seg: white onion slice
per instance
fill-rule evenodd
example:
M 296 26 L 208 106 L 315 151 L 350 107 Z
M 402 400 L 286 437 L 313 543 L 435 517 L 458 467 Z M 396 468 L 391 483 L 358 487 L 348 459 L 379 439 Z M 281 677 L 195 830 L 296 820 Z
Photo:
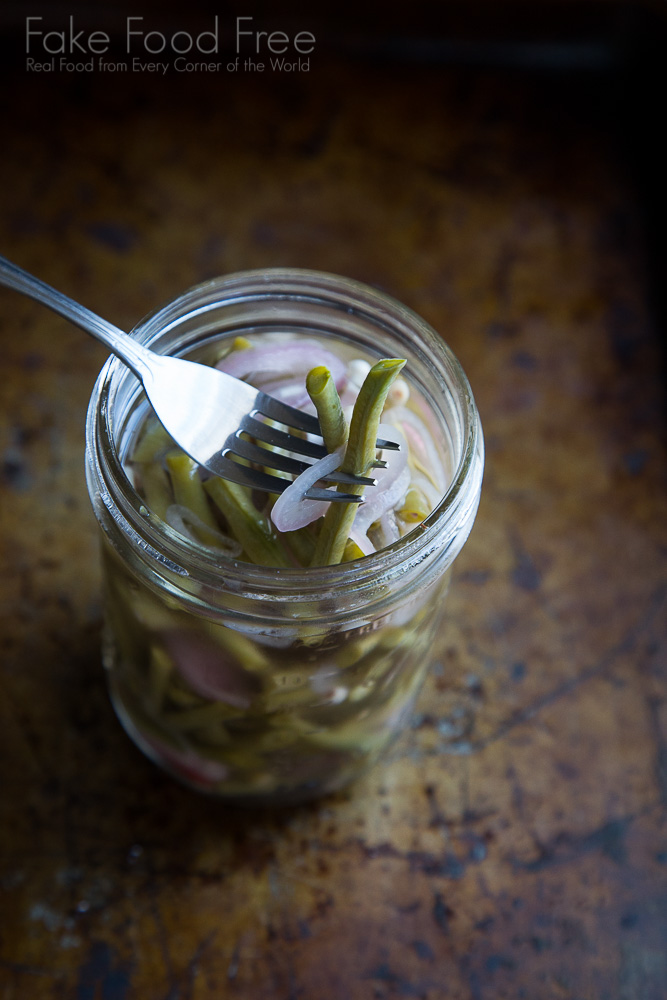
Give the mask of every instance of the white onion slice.
M 329 505 L 329 501 L 317 501 L 309 500 L 303 496 L 318 480 L 338 468 L 344 458 L 342 448 L 319 459 L 295 479 L 278 498 L 271 512 L 271 518 L 278 531 L 292 531 L 305 526 L 324 514 Z

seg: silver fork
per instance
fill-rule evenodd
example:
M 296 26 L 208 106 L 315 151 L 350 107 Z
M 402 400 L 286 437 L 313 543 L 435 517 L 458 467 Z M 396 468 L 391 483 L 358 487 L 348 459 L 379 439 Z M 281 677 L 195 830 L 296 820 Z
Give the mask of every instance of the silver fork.
M 104 344 L 136 374 L 156 415 L 170 436 L 200 465 L 221 478 L 270 493 L 282 493 L 293 480 L 237 463 L 232 456 L 246 459 L 271 469 L 297 475 L 310 466 L 301 457 L 317 459 L 328 454 L 324 445 L 279 429 L 263 421 L 263 417 L 297 431 L 322 436 L 317 418 L 288 405 L 215 368 L 153 352 L 113 325 L 0 255 L 0 283 L 40 302 L 92 335 Z M 357 494 L 312 487 L 304 494 L 307 499 L 358 502 L 364 499 Z M 322 477 L 323 481 L 360 486 L 375 485 L 375 479 L 334 471 Z M 399 447 L 394 442 L 378 439 L 377 448 L 395 450 Z M 285 455 L 268 450 L 273 447 L 292 453 Z M 270 447 L 266 448 L 245 438 L 243 434 Z

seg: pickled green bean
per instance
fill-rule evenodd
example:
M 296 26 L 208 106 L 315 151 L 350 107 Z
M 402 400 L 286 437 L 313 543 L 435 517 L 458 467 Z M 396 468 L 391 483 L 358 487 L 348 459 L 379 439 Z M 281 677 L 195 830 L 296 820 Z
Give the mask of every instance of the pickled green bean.
M 341 467 L 341 471 L 357 475 L 366 475 L 375 458 L 378 427 L 388 391 L 406 362 L 401 359 L 385 359 L 376 363 L 368 373 L 354 405 L 345 455 Z M 332 503 L 324 516 L 311 566 L 333 565 L 341 562 L 356 512 L 356 504 Z
M 148 670 L 148 701 L 153 711 L 158 713 L 162 710 L 173 669 L 173 662 L 163 649 L 157 646 L 153 646 L 150 651 Z
M 221 604 L 215 617 L 200 617 L 181 606 L 168 592 L 158 595 L 137 585 L 109 548 L 108 616 L 114 635 L 114 682 L 123 706 L 155 756 L 172 772 L 197 786 L 230 795 L 281 794 L 284 787 L 334 789 L 366 767 L 393 738 L 418 688 L 434 637 L 435 605 L 400 608 L 400 615 L 361 623 L 330 622 L 325 601 L 315 621 L 308 593 L 299 596 L 265 623 L 247 623 L 235 617 L 236 600 Z M 207 478 L 150 415 L 138 434 L 138 445 L 127 459 L 145 501 L 162 518 L 171 504 L 170 521 L 182 514 L 185 533 L 196 549 L 196 537 L 209 546 L 229 534 L 235 548 L 220 555 L 220 568 L 236 558 L 267 567 L 321 566 L 362 558 L 369 549 L 353 530 L 357 504 L 331 504 L 326 515 L 292 531 L 278 532 L 266 515 L 277 500 L 215 477 Z M 305 386 L 316 411 L 327 452 L 344 452 L 341 471 L 364 476 L 377 458 L 378 425 L 384 408 L 387 421 L 400 426 L 395 407 L 405 405 L 409 392 L 399 373 L 406 363 L 399 359 L 382 360 L 373 367 L 346 348 L 343 353 L 345 401 L 358 397 L 348 421 L 333 378 L 334 362 L 310 369 Z M 428 514 L 428 485 L 422 481 L 418 454 L 406 445 L 408 467 L 414 474 L 404 499 L 388 513 L 402 535 Z M 212 343 L 196 357 L 213 365 L 231 353 L 256 346 L 239 336 L 221 350 Z M 302 399 L 302 375 L 276 364 L 277 389 L 284 384 L 286 401 L 294 388 Z M 238 690 L 240 697 L 234 706 L 218 699 L 217 690 Z M 370 542 L 379 546 L 389 534 L 370 526 Z M 211 679 L 211 687 L 200 686 L 199 676 Z M 273 449 L 268 447 L 265 462 L 270 469 Z
M 269 519 L 255 507 L 246 488 L 217 477 L 213 477 L 204 483 L 204 489 L 221 511 L 227 521 L 230 532 L 237 540 L 250 560 L 260 565 L 279 567 L 285 567 L 290 564 L 287 555 L 280 545 L 275 531 Z
M 309 372 L 306 379 L 306 389 L 316 409 L 325 446 L 330 454 L 346 443 L 348 433 L 347 425 L 336 386 L 330 371 L 324 366 L 318 366 Z
M 203 626 L 208 637 L 233 657 L 243 669 L 255 674 L 260 674 L 270 669 L 270 660 L 262 649 L 246 635 L 233 629 L 210 622 L 204 622 Z
M 207 499 L 199 473 L 199 465 L 184 452 L 179 449 L 174 449 L 168 453 L 165 460 L 169 472 L 175 503 L 187 508 L 206 526 L 217 532 L 217 526 Z M 193 529 L 197 537 L 203 542 L 209 544 L 215 544 L 214 537 L 202 527 Z
M 155 417 L 150 417 L 147 421 L 139 442 L 132 452 L 131 459 L 132 463 L 147 463 L 156 461 L 159 455 L 175 445 L 173 440 L 168 433 Z
M 173 502 L 168 477 L 161 464 L 155 463 L 149 463 L 141 465 L 141 487 L 148 507 L 154 514 L 162 520 L 166 520 L 166 513 L 168 508 Z

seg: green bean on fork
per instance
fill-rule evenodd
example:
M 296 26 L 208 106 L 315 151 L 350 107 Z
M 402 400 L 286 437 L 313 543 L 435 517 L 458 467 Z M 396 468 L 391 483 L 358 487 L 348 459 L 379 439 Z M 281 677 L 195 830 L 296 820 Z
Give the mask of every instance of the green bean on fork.
M 358 475 L 366 475 L 375 458 L 378 427 L 389 389 L 406 363 L 404 359 L 383 359 L 375 364 L 368 373 L 354 405 L 345 455 L 340 470 Z M 341 562 L 356 512 L 356 504 L 331 504 L 324 517 L 311 565 L 316 566 L 333 565 Z

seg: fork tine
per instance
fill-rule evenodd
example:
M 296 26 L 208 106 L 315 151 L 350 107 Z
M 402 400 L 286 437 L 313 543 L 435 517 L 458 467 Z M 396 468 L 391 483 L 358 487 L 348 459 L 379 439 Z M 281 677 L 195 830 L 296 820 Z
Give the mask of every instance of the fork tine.
M 207 464 L 207 468 L 215 475 L 234 483 L 272 493 L 281 493 L 290 484 L 291 480 L 281 477 L 271 475 L 241 464 L 222 454 L 216 454 Z
M 261 391 L 257 394 L 255 405 L 257 411 L 270 418 L 305 432 L 320 435 L 321 433 L 318 419 L 314 416 L 297 409 Z
M 309 464 L 283 454 L 269 450 L 253 443 L 236 434 L 229 437 L 223 450 L 223 454 L 229 452 L 253 462 L 288 473 L 298 475 L 308 468 Z
M 216 455 L 207 464 L 207 468 L 215 474 L 231 482 L 270 493 L 281 494 L 293 481 L 289 479 L 276 476 L 242 465 L 223 455 Z M 344 493 L 334 490 L 318 490 L 314 489 L 308 491 L 308 498 L 360 503 L 364 500 L 360 495 Z
M 303 462 L 286 455 L 263 448 L 237 435 L 229 436 L 222 454 L 230 453 L 270 468 L 274 468 L 280 471 L 298 475 L 311 467 L 311 463 Z M 333 482 L 355 485 L 372 486 L 376 485 L 376 479 L 358 475 L 335 471 L 322 476 L 323 480 Z
M 288 451 L 314 458 L 321 458 L 327 455 L 327 451 L 324 445 L 299 438 L 264 423 L 249 415 L 243 418 L 240 425 L 240 430 L 246 431 L 249 435 L 275 447 L 281 448 Z
M 331 501 L 337 501 L 342 500 L 347 502 L 364 503 L 364 497 L 358 495 L 342 493 L 332 489 L 324 489 L 312 487 L 304 493 L 305 499 Z
M 303 412 L 260 391 L 257 395 L 255 402 L 255 411 L 286 425 L 305 432 L 321 436 L 321 430 L 317 417 Z M 400 450 L 400 446 L 395 442 L 384 439 L 378 438 L 376 442 L 376 448 L 386 450 Z
M 324 481 L 337 483 L 348 484 L 354 486 L 376 486 L 378 481 L 373 478 L 351 474 L 335 470 L 331 473 L 327 474 L 322 477 Z

